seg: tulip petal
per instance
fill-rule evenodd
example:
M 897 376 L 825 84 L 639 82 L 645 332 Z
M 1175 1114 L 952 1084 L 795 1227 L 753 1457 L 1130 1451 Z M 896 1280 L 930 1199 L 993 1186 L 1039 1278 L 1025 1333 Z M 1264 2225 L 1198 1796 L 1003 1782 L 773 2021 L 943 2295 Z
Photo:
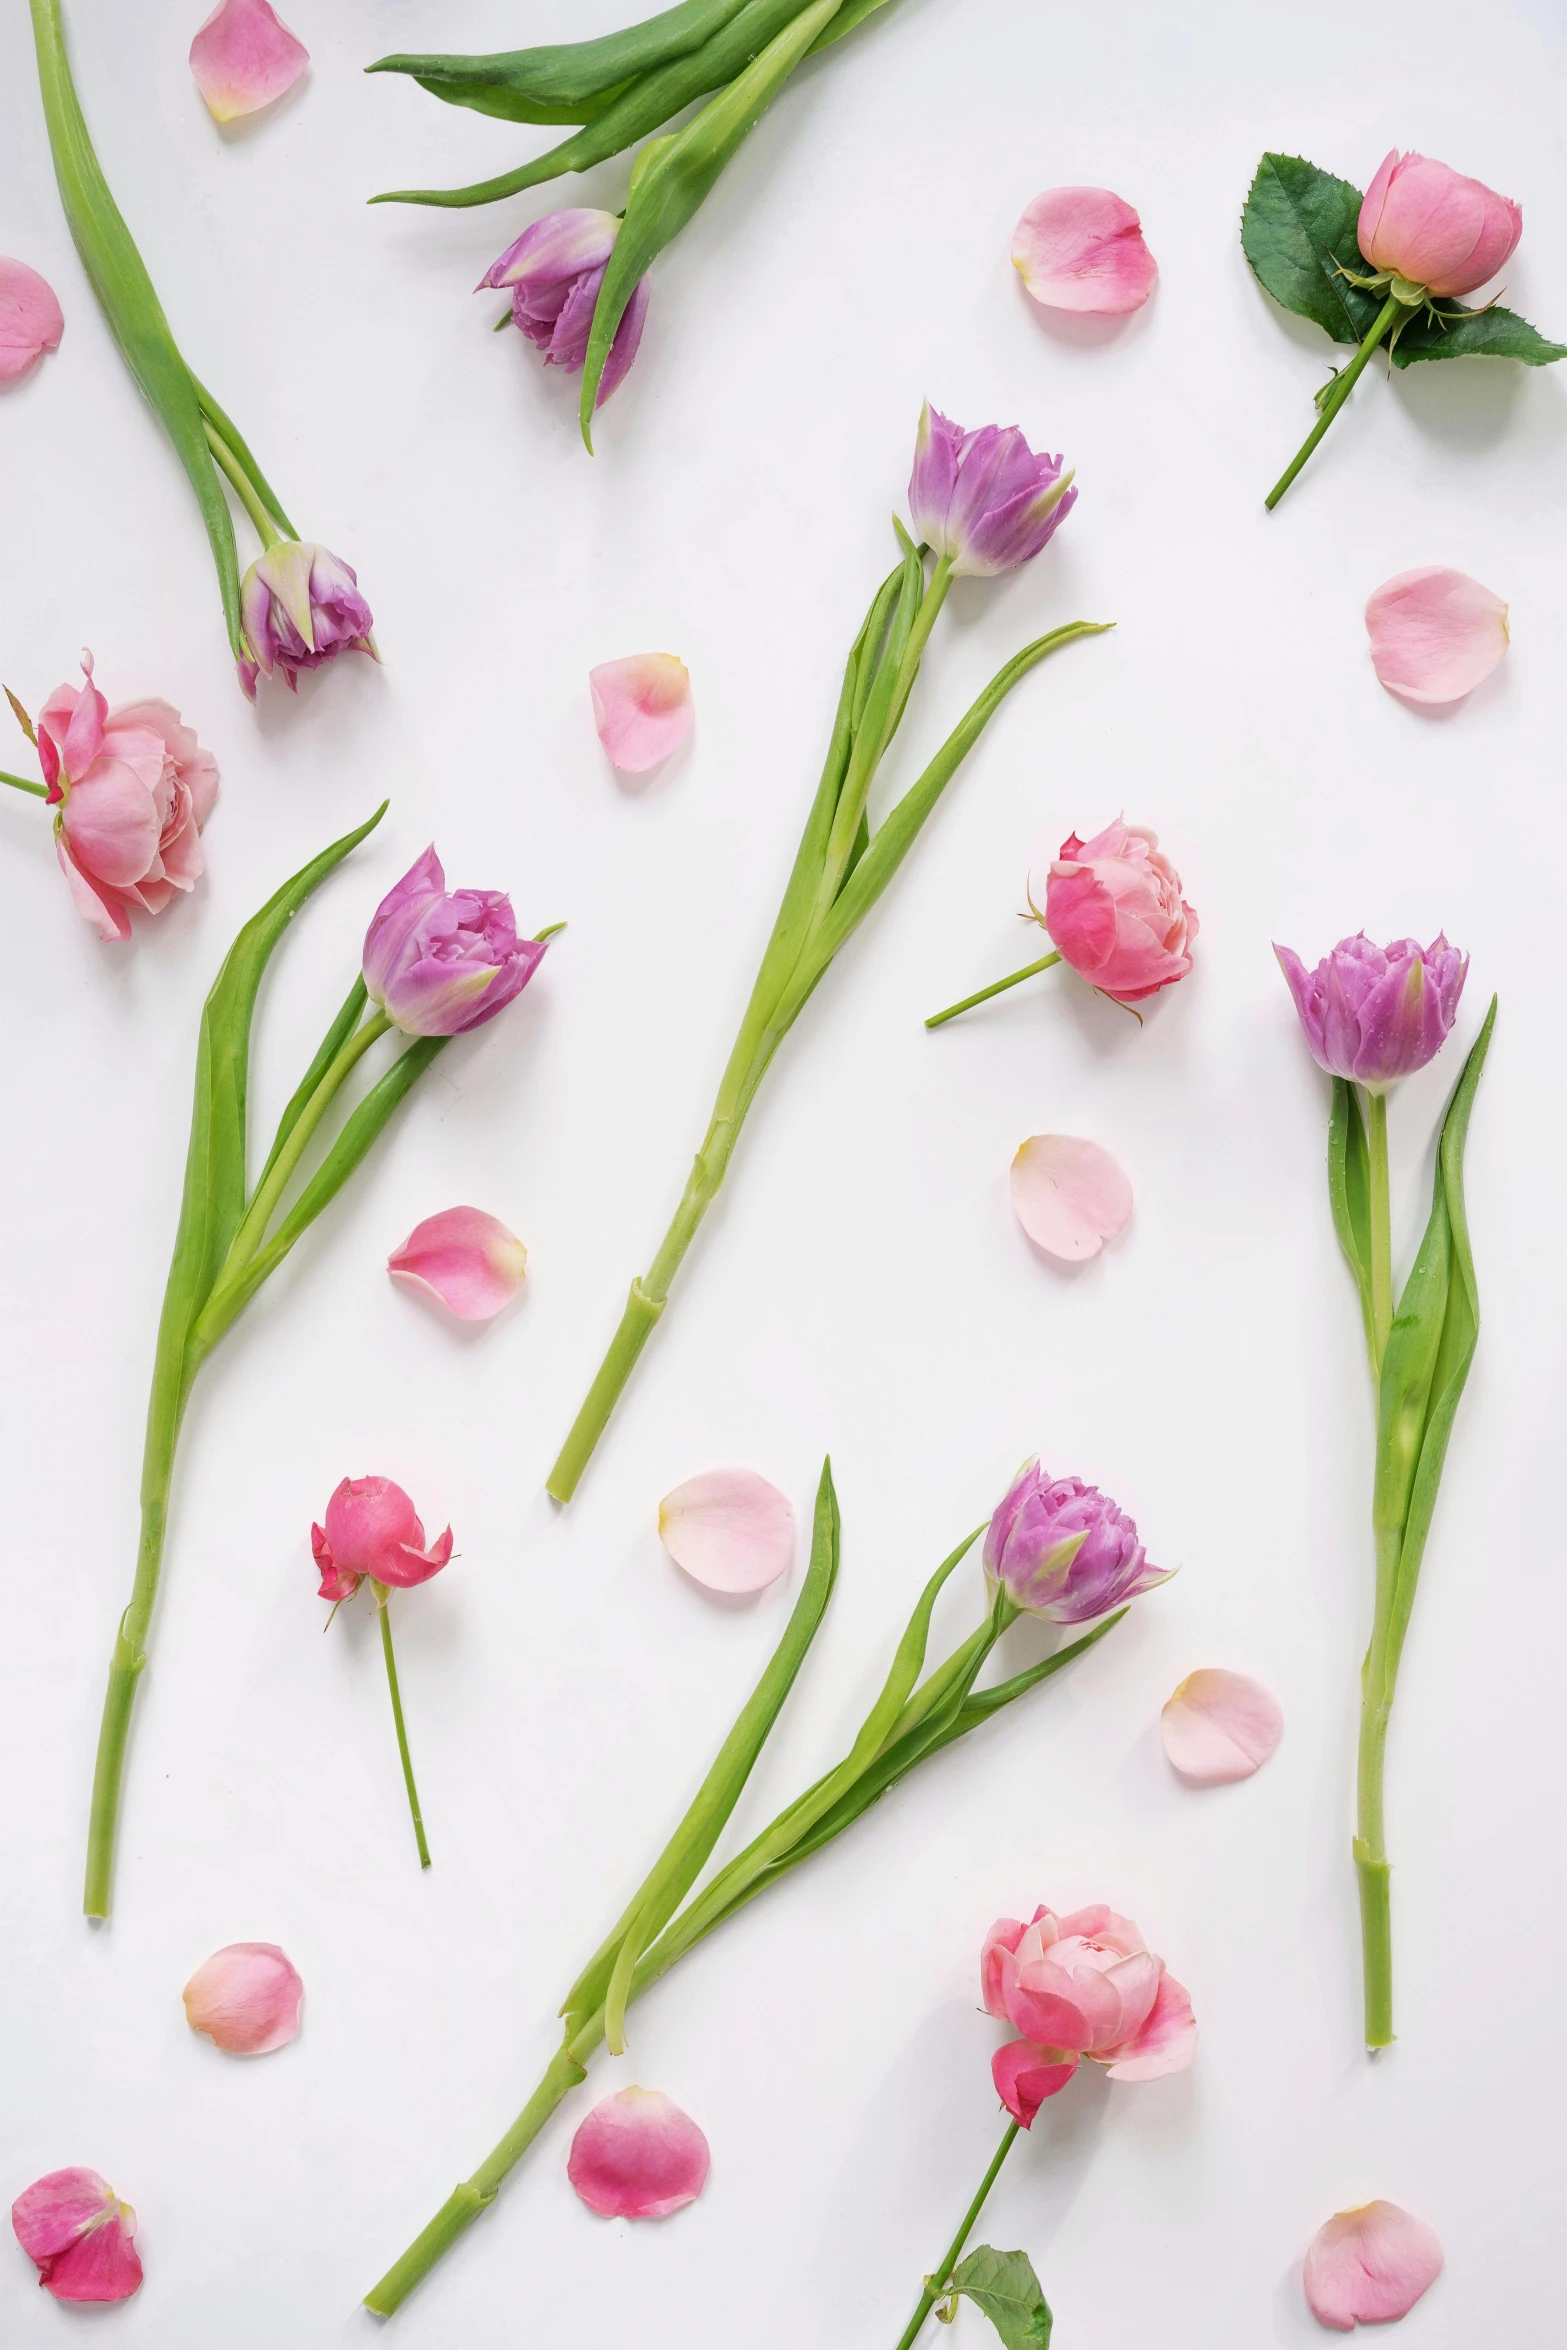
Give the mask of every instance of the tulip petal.
M 525 1276 L 527 1249 L 497 1218 L 473 1207 L 458 1206 L 424 1219 L 387 1260 L 391 1278 L 434 1298 L 458 1319 L 481 1322 L 492 1318 L 516 1294 Z
M 690 736 L 693 720 L 690 674 L 678 657 L 664 653 L 645 653 L 594 667 L 589 676 L 596 730 L 606 753 L 618 771 L 637 774 L 647 772 L 673 753 Z
M 1345 2333 L 1359 2323 L 1384 2323 L 1399 2320 L 1417 2303 L 1438 2277 L 1445 2263 L 1441 2243 L 1428 2225 L 1394 2203 L 1380 2200 L 1333 2215 L 1316 2234 L 1305 2256 L 1303 2282 L 1308 2306 L 1322 2325 Z
M 1022 2128 L 1029 2129 L 1041 2104 L 1065 2088 L 1077 2070 L 1078 2060 L 1072 2052 L 1037 2047 L 1025 2039 L 1004 2044 L 992 2058 L 992 2080 L 1003 2105 Z
M 144 2272 L 134 2246 L 135 2214 L 97 2173 L 85 2168 L 69 2168 L 46 2175 L 29 2186 L 12 2206 L 13 2227 L 20 2245 L 39 2268 L 39 2283 L 60 2300 L 106 2303 L 126 2299 L 138 2289 Z
M 573 2140 L 567 2164 L 568 2178 L 581 2200 L 599 2216 L 637 2218 L 666 2216 L 694 2200 L 705 2185 L 711 2163 L 708 2144 L 700 2128 L 665 2094 L 632 2086 L 600 2101 L 580 2125 Z
M 1032 299 L 1051 309 L 1106 315 L 1129 313 L 1146 303 L 1158 276 L 1157 266 L 1143 238 L 1138 213 L 1111 190 L 1063 186 L 1043 193 L 1025 209 L 1014 236 L 1011 257 Z
M 1132 1190 L 1124 1171 L 1108 1151 L 1090 1140 L 1041 1134 L 1025 1141 L 1013 1158 L 1010 1191 L 1015 1213 L 1027 1236 L 1048 1254 L 1067 1262 L 1081 1262 L 1097 1254 L 1125 1226 L 1132 1209 Z
M 1167 1702 L 1161 1716 L 1164 1746 L 1172 1766 L 1185 1778 L 1200 1784 L 1225 1784 L 1249 1777 L 1270 1759 L 1283 1733 L 1283 1713 L 1275 1696 L 1258 1682 L 1242 1674 L 1219 1668 L 1202 1668 L 1183 1679 Z
M 63 316 L 55 294 L 44 278 L 20 260 L 0 255 L 0 384 L 21 378 L 41 355 L 58 347 L 63 334 Z
M 277 99 L 292 86 L 309 62 L 309 51 L 279 19 L 267 0 L 223 0 L 194 35 L 189 54 L 190 68 L 203 98 L 216 121 L 227 122 L 249 114 Z
M 249 2056 L 272 2052 L 297 2037 L 304 1983 L 286 1955 L 276 1944 L 246 1941 L 221 1948 L 200 1966 L 186 1984 L 182 1996 L 189 2025 L 228 2053 Z
M 758 1592 L 788 1571 L 794 1557 L 795 1515 L 789 1499 L 760 1475 L 747 1470 L 723 1469 L 700 1474 L 673 1490 L 659 1505 L 659 1538 L 678 1567 L 707 1589 L 733 1594 Z
M 1480 582 L 1452 568 L 1431 565 L 1398 574 L 1384 582 L 1367 601 L 1365 617 L 1373 663 L 1381 684 L 1405 699 L 1423 705 L 1447 705 L 1463 698 L 1495 670 L 1508 650 L 1507 605 Z

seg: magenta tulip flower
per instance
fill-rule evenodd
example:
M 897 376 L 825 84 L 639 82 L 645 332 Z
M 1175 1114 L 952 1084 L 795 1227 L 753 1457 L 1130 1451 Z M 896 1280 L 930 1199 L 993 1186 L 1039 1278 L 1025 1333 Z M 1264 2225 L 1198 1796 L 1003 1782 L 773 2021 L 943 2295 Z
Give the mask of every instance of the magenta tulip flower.
M 362 967 L 370 997 L 403 1032 L 418 1036 L 455 1035 L 486 1023 L 519 994 L 543 959 L 547 940 L 518 940 L 510 897 L 496 891 L 446 891 L 443 867 L 432 845 L 382 902 L 366 934 Z
M 933 409 L 927 399 L 921 413 L 908 501 L 914 531 L 957 576 L 994 576 L 1021 566 L 1042 551 L 1077 499 L 1061 458 L 1035 454 L 1018 428 L 988 427 L 969 433 Z
M 1429 298 L 1457 297 L 1477 289 L 1500 270 L 1519 243 L 1523 226 L 1521 207 L 1477 181 L 1416 153 L 1400 155 L 1395 149 L 1387 155 L 1366 192 L 1358 222 L 1359 250 L 1374 271 L 1400 279 Z
M 12 2206 L 13 2229 L 23 2250 L 39 2269 L 39 2284 L 59 2300 L 104 2303 L 126 2299 L 140 2288 L 143 2271 L 134 2243 L 136 2215 L 94 2170 L 73 2167 L 46 2174 L 23 2191 Z
M 346 651 L 358 651 L 379 659 L 372 635 L 373 617 L 352 568 L 320 545 L 283 539 L 269 547 L 245 575 L 240 592 L 245 637 L 253 658 L 240 664 L 241 684 L 254 700 L 257 673 L 280 669 L 290 690 L 297 691 L 298 672 L 316 668 Z
M 991 1590 L 1003 1589 L 1016 1608 L 1060 1624 L 1084 1623 L 1171 1579 L 1173 1573 L 1150 1566 L 1133 1521 L 1112 1499 L 1074 1477 L 1051 1479 L 1035 1458 L 1026 1463 L 993 1516 L 984 1547 L 985 1571 Z
M 487 270 L 475 291 L 493 287 L 512 293 L 512 322 L 544 356 L 544 363 L 578 374 L 585 364 L 598 296 L 620 226 L 619 216 L 598 209 L 572 208 L 553 213 L 526 229 Z M 593 405 L 601 406 L 624 378 L 637 354 L 646 318 L 649 281 L 644 277 L 631 295 L 612 342 Z
M 1468 959 L 1440 935 L 1424 950 L 1412 939 L 1399 940 L 1382 950 L 1363 933 L 1344 940 L 1310 973 L 1291 949 L 1276 945 L 1274 951 L 1289 986 L 1309 1049 L 1328 1074 L 1360 1083 L 1376 1094 L 1429 1063 L 1452 1030 L 1468 969 Z

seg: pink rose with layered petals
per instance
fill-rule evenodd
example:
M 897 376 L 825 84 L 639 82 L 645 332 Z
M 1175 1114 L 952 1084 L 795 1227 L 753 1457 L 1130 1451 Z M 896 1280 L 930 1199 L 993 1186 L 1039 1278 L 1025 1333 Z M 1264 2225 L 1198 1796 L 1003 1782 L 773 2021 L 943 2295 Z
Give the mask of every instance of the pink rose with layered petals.
M 325 1525 L 311 1525 L 313 1556 L 322 1576 L 318 1596 L 337 1602 L 352 1597 L 365 1577 L 384 1586 L 411 1587 L 431 1578 L 451 1560 L 453 1535 L 450 1527 L 432 1544 L 427 1545 L 423 1526 L 407 1493 L 386 1477 L 375 1476 L 342 1480 L 326 1507 Z
M 1049 869 L 1043 923 L 1063 959 L 1099 990 L 1125 1004 L 1139 1001 L 1184 978 L 1192 968 L 1190 948 L 1200 931 L 1197 913 L 1182 899 L 1180 877 L 1150 829 L 1127 825 L 1120 817 L 1089 841 L 1070 835 Z
M 1357 236 L 1360 251 L 1374 271 L 1390 273 L 1424 289 L 1430 297 L 1455 297 L 1471 292 L 1497 273 L 1517 246 L 1523 229 L 1520 206 L 1440 162 L 1412 153 L 1401 155 L 1395 150 L 1386 156 L 1363 200 Z
M 1041 2103 L 1065 2087 L 1083 2056 L 1104 2066 L 1112 2079 L 1148 2080 L 1188 2068 L 1195 2052 L 1196 2029 L 1188 1993 L 1166 1971 L 1163 1960 L 1148 1950 L 1136 1925 L 1100 1904 L 1060 1918 L 1041 1905 L 1030 1923 L 1001 1919 L 990 1928 L 981 1953 L 981 1984 L 986 2011 L 1021 2035 L 997 2051 L 991 2068 L 997 2093 L 1020 2126 L 1029 2127 Z

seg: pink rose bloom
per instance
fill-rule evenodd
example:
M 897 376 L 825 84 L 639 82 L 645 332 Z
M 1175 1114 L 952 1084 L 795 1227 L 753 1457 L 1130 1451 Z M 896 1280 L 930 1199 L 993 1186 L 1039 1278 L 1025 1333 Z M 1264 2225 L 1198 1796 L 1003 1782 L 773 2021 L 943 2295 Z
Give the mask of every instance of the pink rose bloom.
M 1006 1918 L 991 1926 L 980 1956 L 985 2009 L 1022 2036 L 997 2051 L 992 2068 L 996 2090 L 1016 2121 L 1028 2128 L 1042 2102 L 1065 2086 L 1083 2056 L 1104 2066 L 1112 2079 L 1149 2080 L 1188 2068 L 1195 2052 L 1196 2030 L 1189 1996 L 1147 1947 L 1137 1927 L 1101 1904 L 1059 1918 L 1042 1906 L 1028 1925 Z
M 407 1493 L 384 1476 L 342 1480 L 326 1507 L 325 1525 L 314 1524 L 311 1529 L 313 1556 L 322 1576 L 318 1596 L 337 1602 L 352 1597 L 365 1576 L 384 1586 L 411 1587 L 431 1578 L 451 1560 L 453 1535 L 450 1527 L 432 1544 L 427 1545 L 423 1526 Z
M 1157 834 L 1118 819 L 1089 841 L 1070 835 L 1049 869 L 1043 923 L 1063 959 L 1099 990 L 1125 1004 L 1136 1002 L 1185 977 L 1193 967 L 1190 947 L 1199 933 L 1198 916 L 1182 897 L 1180 876 L 1157 844 Z
M 1478 181 L 1415 153 L 1400 155 L 1395 149 L 1385 158 L 1364 198 L 1358 225 L 1358 247 L 1374 271 L 1393 273 L 1439 298 L 1463 295 L 1486 283 L 1505 263 L 1521 239 L 1522 209 Z
M 152 697 L 110 709 L 92 681 L 92 655 L 83 653 L 84 688 L 57 688 L 40 711 L 36 737 L 50 804 L 58 808 L 55 826 L 57 855 L 76 906 L 106 940 L 129 940 L 132 907 L 156 915 L 178 891 L 189 892 L 205 868 L 199 835 L 213 805 L 218 783 L 217 763 L 168 702 Z

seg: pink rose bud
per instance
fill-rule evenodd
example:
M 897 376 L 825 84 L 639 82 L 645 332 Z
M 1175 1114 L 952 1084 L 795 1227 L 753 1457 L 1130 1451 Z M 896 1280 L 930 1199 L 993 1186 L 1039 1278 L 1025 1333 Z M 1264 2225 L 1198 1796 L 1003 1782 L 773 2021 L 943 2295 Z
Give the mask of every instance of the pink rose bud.
M 1062 458 L 1035 454 L 1018 428 L 987 427 L 968 433 L 933 409 L 927 399 L 919 423 L 908 501 L 915 535 L 948 561 L 955 576 L 993 576 L 1021 566 L 1043 550 L 1077 499 L 1070 471 L 1062 472 Z
M 518 939 L 510 898 L 494 891 L 447 891 L 443 869 L 432 845 L 385 898 L 371 922 L 364 944 L 363 971 L 370 997 L 406 1034 L 453 1035 L 478 1027 L 496 1015 L 519 994 L 543 958 L 547 942 Z
M 182 1993 L 188 2024 L 228 2053 L 249 2056 L 272 2052 L 297 2037 L 304 1983 L 281 1948 L 269 1943 L 248 1942 L 227 1946 L 213 1954 L 192 1976 Z
M 1382 950 L 1363 933 L 1344 940 L 1310 972 L 1290 949 L 1275 945 L 1275 954 L 1289 986 L 1309 1049 L 1324 1071 L 1379 1091 L 1428 1064 L 1451 1032 L 1467 974 L 1469 960 L 1440 935 L 1424 950 L 1412 939 L 1399 940 Z
M 392 1279 L 433 1298 L 460 1320 L 479 1321 L 491 1319 L 510 1301 L 524 1281 L 527 1248 L 498 1219 L 478 1209 L 464 1206 L 443 1211 L 421 1222 L 387 1262 Z
M 1086 1622 L 1171 1579 L 1173 1572 L 1152 1568 L 1133 1521 L 1112 1499 L 1074 1477 L 1052 1480 L 1034 1458 L 1027 1462 L 993 1516 L 984 1545 L 984 1566 L 990 1590 L 1003 1589 L 1017 1608 L 1062 1624 Z
M 83 653 L 84 688 L 61 685 L 45 702 L 37 720 L 37 748 L 55 819 L 55 849 L 74 903 L 105 940 L 129 940 L 131 909 L 160 913 L 177 892 L 189 892 L 205 868 L 200 833 L 216 799 L 218 765 L 169 703 L 151 697 L 110 709 L 93 682 L 93 656 Z
M 621 225 L 618 216 L 601 210 L 574 207 L 553 213 L 526 229 L 489 268 L 475 290 L 493 288 L 511 291 L 513 323 L 544 356 L 544 363 L 576 374 L 584 368 L 598 294 Z M 645 323 L 649 282 L 644 275 L 630 298 L 616 331 L 594 402 L 599 408 L 621 382 L 635 359 Z
M 1450 567 L 1427 566 L 1394 575 L 1372 593 L 1364 614 L 1373 664 L 1381 685 L 1406 700 L 1424 706 L 1448 706 L 1470 693 L 1498 667 L 1509 646 L 1508 606 L 1482 583 Z
M 319 1596 L 336 1602 L 352 1597 L 365 1577 L 384 1586 L 410 1587 L 428 1580 L 450 1562 L 453 1538 L 450 1526 L 433 1544 L 426 1545 L 425 1531 L 406 1492 L 386 1477 L 375 1476 L 343 1480 L 328 1503 L 324 1525 L 312 1525 L 312 1549 L 321 1577 Z
M 21 2247 L 39 2268 L 39 2284 L 61 2301 L 114 2302 L 134 2294 L 142 2282 L 142 2267 L 133 2242 L 137 2216 L 94 2170 L 70 2167 L 40 2177 L 17 2198 L 12 2208 L 13 2227 Z
M 57 349 L 63 334 L 63 318 L 57 298 L 48 283 L 24 262 L 0 255 L 0 383 L 8 383 L 23 376 L 43 353 Z
M 1442 2272 L 1444 2257 L 1439 2239 L 1428 2225 L 1396 2204 L 1379 2200 L 1335 2214 L 1318 2232 L 1306 2254 L 1303 2277 L 1305 2296 L 1313 2314 L 1323 2326 L 1346 2333 L 1363 2323 L 1382 2324 L 1399 2321 L 1424 2295 Z
M 1138 212 L 1109 190 L 1087 187 L 1066 187 L 1049 190 L 1026 207 L 1014 236 L 1011 257 L 1030 296 L 1044 307 L 1073 312 L 1107 315 L 1129 313 L 1146 303 L 1158 276 L 1157 266 L 1143 238 Z
M 700 2129 L 668 2096 L 633 2085 L 598 2102 L 579 2126 L 568 2157 L 568 2179 L 583 2202 L 600 2217 L 664 2217 L 695 2200 L 706 2183 L 710 2161 L 708 2142 Z
M 1041 2101 L 1061 2089 L 1082 2056 L 1104 2066 L 1111 2078 L 1142 2081 L 1185 2070 L 1195 2054 L 1196 2032 L 1189 1996 L 1148 1948 L 1135 1924 L 1100 1905 L 1059 1918 L 1042 1905 L 1026 1928 L 1014 1920 L 999 1921 L 987 1935 L 980 1962 L 986 2007 L 1022 2036 L 996 2052 L 991 2072 L 999 2095 L 1021 2125 L 1028 2128 Z
M 254 660 L 241 665 L 241 682 L 253 700 L 257 670 L 269 675 L 280 668 L 290 691 L 297 691 L 298 672 L 317 668 L 347 650 L 361 651 L 379 660 L 372 634 L 373 620 L 352 568 L 321 546 L 287 539 L 269 548 L 247 571 L 240 590 L 244 633 Z
M 193 76 L 213 117 L 221 123 L 243 117 L 274 101 L 291 87 L 309 63 L 309 52 L 279 19 L 267 0 L 223 0 L 201 26 L 192 42 L 188 58 Z
M 1520 241 L 1523 214 L 1516 204 L 1443 164 L 1413 153 L 1401 155 L 1395 150 L 1386 156 L 1363 200 L 1358 227 L 1359 250 L 1374 271 L 1398 277 L 1433 297 L 1458 297 L 1482 285 L 1499 271 Z
M 1190 948 L 1200 932 L 1197 914 L 1183 899 L 1180 875 L 1159 848 L 1155 832 L 1117 820 L 1087 842 L 1072 834 L 1064 843 L 1047 877 L 1043 923 L 1062 958 L 1099 990 L 1125 1004 L 1135 1003 L 1182 979 L 1193 968 Z

